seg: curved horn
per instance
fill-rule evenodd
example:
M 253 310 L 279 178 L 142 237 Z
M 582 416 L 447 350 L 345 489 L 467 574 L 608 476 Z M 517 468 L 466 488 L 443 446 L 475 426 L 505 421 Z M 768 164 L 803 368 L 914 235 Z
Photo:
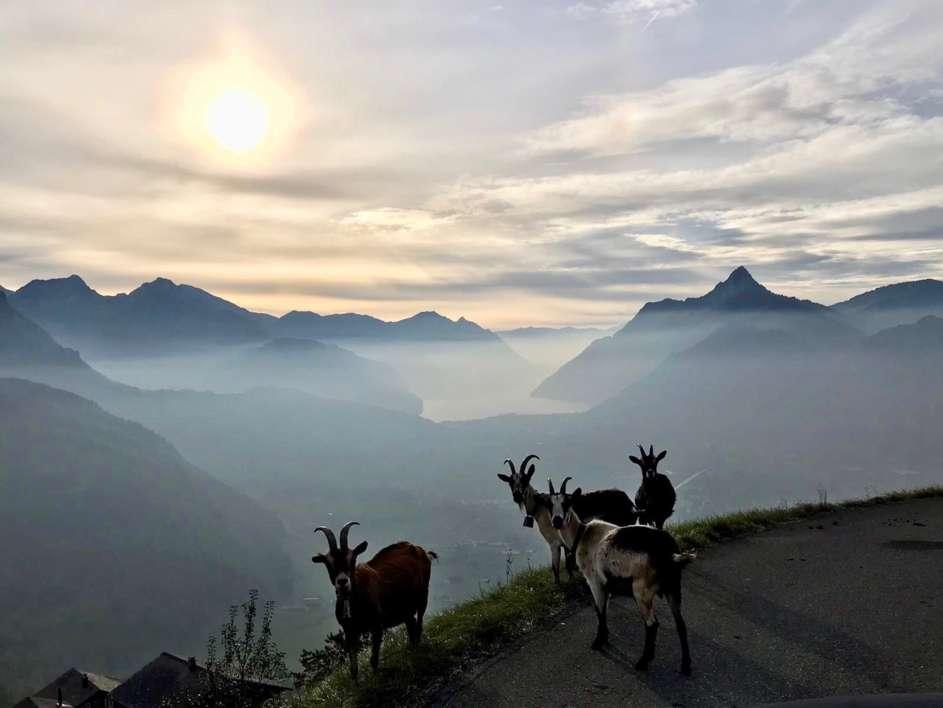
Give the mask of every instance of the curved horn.
M 526 474 L 527 466 L 531 459 L 541 460 L 536 454 L 531 454 L 526 457 L 523 462 L 520 468 L 521 474 Z
M 337 551 L 337 540 L 335 536 L 333 531 L 329 528 L 324 526 L 320 526 L 315 529 L 315 533 L 320 531 L 324 534 L 327 539 L 329 546 L 330 552 L 333 553 Z
M 349 550 L 348 539 L 349 532 L 352 526 L 359 525 L 359 522 L 354 521 L 350 521 L 341 528 L 340 535 L 340 541 L 341 549 L 345 551 Z
M 569 476 L 567 477 L 566 477 L 561 485 L 560 489 L 560 493 L 564 495 L 566 494 L 566 489 L 567 483 L 573 478 Z
M 549 491 L 550 495 L 555 495 L 556 493 L 551 479 L 548 478 L 548 483 Z
M 507 458 L 504 462 L 508 465 L 511 471 L 512 475 L 516 474 L 516 470 L 514 466 L 514 464 L 510 458 Z
M 638 445 L 641 455 L 642 459 L 644 460 L 647 456 L 643 446 L 640 444 Z
M 654 457 L 654 450 L 653 445 L 650 445 L 649 453 L 649 457 Z

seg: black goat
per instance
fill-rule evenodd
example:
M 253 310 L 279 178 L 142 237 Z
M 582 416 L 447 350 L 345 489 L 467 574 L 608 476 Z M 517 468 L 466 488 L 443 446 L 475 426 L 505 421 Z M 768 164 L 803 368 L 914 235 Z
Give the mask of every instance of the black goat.
M 639 517 L 639 523 L 647 525 L 654 525 L 657 529 L 662 529 L 666 520 L 673 514 L 676 501 L 676 492 L 671 482 L 667 476 L 657 472 L 657 464 L 666 457 L 667 451 L 663 451 L 656 456 L 652 445 L 647 454 L 640 444 L 641 459 L 630 455 L 629 460 L 639 466 L 642 472 L 642 482 L 636 494 L 635 503 Z

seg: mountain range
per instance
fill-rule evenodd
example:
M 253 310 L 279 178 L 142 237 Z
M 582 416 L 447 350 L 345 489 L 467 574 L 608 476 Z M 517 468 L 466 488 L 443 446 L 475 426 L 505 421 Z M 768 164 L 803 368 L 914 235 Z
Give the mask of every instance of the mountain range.
M 286 361 L 339 354 L 331 345 L 281 338 L 232 345 L 233 358 L 244 355 L 281 381 L 258 380 L 245 392 L 216 393 L 191 390 L 144 390 L 110 380 L 0 297 L 0 376 L 28 379 L 79 394 L 89 400 L 68 405 L 74 437 L 49 436 L 64 456 L 90 436 L 82 420 L 133 421 L 169 442 L 197 478 L 200 470 L 275 512 L 288 531 L 285 540 L 303 596 L 327 592 L 310 569 L 311 525 L 327 519 L 360 519 L 371 540 L 407 537 L 446 548 L 435 598 L 457 598 L 476 591 L 501 549 L 529 543 L 512 503 L 493 504 L 506 493 L 493 478 L 503 459 L 536 451 L 543 459 L 542 474 L 556 478 L 571 474 L 586 488 L 617 485 L 633 491 L 639 479 L 626 463 L 626 453 L 639 441 L 669 448 L 668 468 L 681 478 L 707 468 L 680 498 L 679 515 L 719 513 L 750 505 L 810 498 L 820 485 L 837 497 L 911 484 L 939 482 L 943 461 L 943 441 L 938 434 L 943 396 L 943 319 L 930 315 L 868 335 L 834 309 L 770 293 L 743 270 L 702 298 L 654 304 L 608 341 L 624 337 L 625 351 L 637 356 L 638 341 L 652 334 L 650 367 L 620 387 L 611 379 L 599 385 L 608 395 L 584 413 L 550 415 L 508 415 L 460 423 L 437 424 L 411 413 L 319 396 L 302 389 L 307 363 L 294 372 Z M 331 620 L 329 610 L 292 614 L 290 631 L 311 637 Z M 112 450 L 124 455 L 117 438 L 101 446 L 101 457 L 82 466 L 126 469 L 111 462 Z M 142 454 L 166 463 L 174 453 L 136 437 Z M 15 432 L 29 446 L 42 446 L 43 424 L 36 423 L 31 437 Z M 50 388 L 23 388 L 42 404 Z M 235 499 L 232 505 L 250 516 L 266 517 Z M 420 352 L 419 344 L 391 344 L 397 351 Z M 259 552 L 273 547 L 267 539 L 258 545 Z M 59 464 L 42 457 L 44 469 Z M 623 373 L 617 357 L 611 371 Z M 108 494 L 95 482 L 96 494 Z
M 650 372 L 667 357 L 692 346 L 721 328 L 731 326 L 755 326 L 787 332 L 822 350 L 855 346 L 879 322 L 886 326 L 912 321 L 943 308 L 939 293 L 943 291 L 943 283 L 931 279 L 882 288 L 830 307 L 809 301 L 774 293 L 756 281 L 745 267 L 740 266 L 705 295 L 682 300 L 670 299 L 647 303 L 626 325 L 612 336 L 598 339 L 544 380 L 534 391 L 536 397 L 599 403 Z
M 13 306 L 47 329 L 60 343 L 81 350 L 85 356 L 115 358 L 186 352 L 217 346 L 258 342 L 276 338 L 300 338 L 322 340 L 361 338 L 390 341 L 498 342 L 495 334 L 464 318 L 454 321 L 434 312 L 422 312 L 400 321 L 390 322 L 359 314 L 320 315 L 315 313 L 294 311 L 280 317 L 249 311 L 202 289 L 161 278 L 143 284 L 127 294 L 103 295 L 94 290 L 77 274 L 64 278 L 32 281 L 8 296 Z

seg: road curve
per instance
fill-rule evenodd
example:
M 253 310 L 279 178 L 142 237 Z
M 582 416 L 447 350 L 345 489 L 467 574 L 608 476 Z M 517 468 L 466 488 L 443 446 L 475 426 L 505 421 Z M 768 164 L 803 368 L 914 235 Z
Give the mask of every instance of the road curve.
M 622 597 L 610 604 L 611 647 L 600 653 L 589 650 L 596 622 L 590 606 L 576 608 L 550 628 L 532 633 L 503 655 L 482 666 L 460 684 L 440 694 L 438 704 L 456 707 L 603 706 L 745 706 L 787 700 L 854 694 L 925 692 L 943 691 L 943 497 L 832 512 L 708 549 L 684 572 L 684 610 L 690 634 L 694 673 L 690 679 L 679 675 L 680 653 L 673 620 L 663 603 L 659 604 L 661 626 L 655 660 L 645 674 L 632 668 L 643 647 L 643 627 L 633 602 Z

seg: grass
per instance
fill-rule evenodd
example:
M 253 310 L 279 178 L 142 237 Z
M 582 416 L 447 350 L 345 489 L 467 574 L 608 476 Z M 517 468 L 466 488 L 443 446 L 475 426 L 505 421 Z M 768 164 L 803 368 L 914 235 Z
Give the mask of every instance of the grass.
M 943 486 L 933 486 L 914 490 L 891 492 L 883 495 L 834 503 L 822 502 L 749 510 L 684 522 L 668 527 L 681 547 L 687 550 L 697 550 L 718 542 L 763 531 L 780 524 L 809 518 L 821 513 L 844 509 L 865 507 L 908 500 L 943 496 Z
M 361 652 L 360 681 L 355 684 L 350 677 L 346 663 L 320 684 L 308 689 L 298 703 L 306 708 L 322 706 L 379 706 L 423 704 L 430 692 L 476 660 L 493 655 L 510 642 L 554 617 L 581 593 L 581 584 L 575 581 L 565 584 L 562 591 L 555 586 L 548 567 L 520 572 L 508 582 L 474 599 L 456 606 L 429 619 L 426 624 L 422 644 L 418 650 L 409 650 L 403 631 L 391 632 L 384 641 L 380 672 L 373 674 L 366 661 L 367 652 Z
M 496 654 L 511 642 L 538 626 L 546 625 L 579 597 L 585 597 L 581 581 L 571 581 L 560 589 L 555 587 L 549 568 L 523 571 L 499 587 L 472 600 L 456 606 L 427 620 L 422 646 L 416 651 L 408 649 L 403 631 L 392 632 L 384 641 L 380 671 L 373 675 L 366 661 L 367 652 L 361 652 L 360 684 L 351 681 L 346 663 L 322 682 L 296 695 L 290 703 L 296 708 L 361 706 L 422 705 L 433 692 L 479 660 Z M 680 523 L 669 528 L 681 546 L 689 550 L 701 549 L 718 542 L 763 531 L 783 523 L 809 518 L 825 512 L 930 497 L 943 497 L 943 485 L 832 504 L 826 502 L 744 511 Z

